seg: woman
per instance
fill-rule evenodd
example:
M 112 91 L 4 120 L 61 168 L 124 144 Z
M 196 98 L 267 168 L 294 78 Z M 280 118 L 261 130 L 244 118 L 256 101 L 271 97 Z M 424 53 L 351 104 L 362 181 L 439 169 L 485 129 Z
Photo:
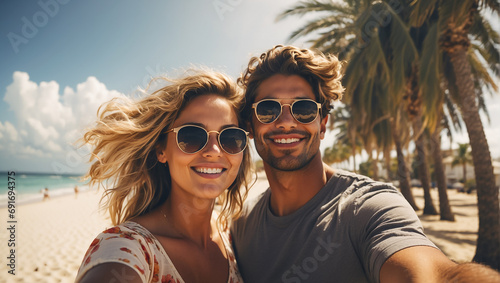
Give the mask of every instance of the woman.
M 137 102 L 112 100 L 103 109 L 96 126 L 84 135 L 83 141 L 94 147 L 92 155 L 96 159 L 88 173 L 92 184 L 103 186 L 105 182 L 113 182 L 112 189 L 106 190 L 106 202 L 114 227 L 103 232 L 94 240 L 86 254 L 77 276 L 77 282 L 137 282 L 242 282 L 239 274 L 228 235 L 227 222 L 228 218 L 237 216 L 248 189 L 247 179 L 250 163 L 247 132 L 243 131 L 237 114 L 240 110 L 242 94 L 227 76 L 210 71 L 200 71 L 195 74 L 175 81 Z M 217 218 L 212 213 L 217 197 L 222 204 L 221 213 Z M 240 191 L 241 185 L 245 188 L 242 195 Z

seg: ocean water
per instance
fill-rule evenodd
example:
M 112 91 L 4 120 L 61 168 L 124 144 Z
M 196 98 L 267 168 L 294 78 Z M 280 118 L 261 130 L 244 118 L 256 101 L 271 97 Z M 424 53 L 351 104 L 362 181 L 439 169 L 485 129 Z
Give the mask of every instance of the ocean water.
M 87 190 L 88 188 L 80 175 L 61 175 L 37 173 L 27 173 L 15 172 L 15 176 L 9 175 L 15 179 L 16 204 L 21 204 L 43 200 L 43 195 L 42 191 L 45 187 L 49 189 L 49 195 L 51 198 L 70 194 L 74 194 L 74 187 L 78 185 L 79 191 Z M 4 207 L 7 206 L 8 200 L 8 186 L 9 178 L 8 172 L 0 172 L 0 207 Z

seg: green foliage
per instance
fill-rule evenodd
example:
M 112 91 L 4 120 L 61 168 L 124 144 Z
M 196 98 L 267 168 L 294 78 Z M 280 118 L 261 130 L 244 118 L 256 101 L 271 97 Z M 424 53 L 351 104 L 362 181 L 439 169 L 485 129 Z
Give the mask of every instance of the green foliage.
M 360 163 L 359 168 L 359 173 L 362 175 L 369 176 L 369 177 L 374 175 L 373 172 L 372 161 L 368 161 Z
M 469 150 L 469 144 L 467 143 L 459 143 L 459 147 L 455 155 L 454 156 L 452 163 L 452 167 L 456 166 L 457 165 L 461 165 L 465 166 L 466 164 L 470 164 L 472 163 L 472 159 L 471 154 Z
M 467 192 L 468 191 L 471 189 L 476 187 L 476 180 L 474 179 L 469 179 L 465 182 L 464 187 L 464 188 Z

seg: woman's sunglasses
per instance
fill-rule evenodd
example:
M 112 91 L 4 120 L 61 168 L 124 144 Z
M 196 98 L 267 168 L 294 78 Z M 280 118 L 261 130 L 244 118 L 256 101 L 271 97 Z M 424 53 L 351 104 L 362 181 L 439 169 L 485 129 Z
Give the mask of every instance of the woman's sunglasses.
M 185 125 L 168 130 L 166 133 L 172 132 L 176 133 L 176 139 L 179 149 L 185 153 L 189 154 L 193 154 L 200 151 L 208 144 L 209 133 L 218 133 L 218 141 L 221 148 L 228 154 L 237 154 L 244 151 L 248 143 L 248 132 L 236 127 L 232 127 L 226 128 L 219 132 L 217 131 L 207 131 L 202 127 L 194 125 Z
M 301 99 L 295 100 L 290 104 L 282 104 L 280 99 L 265 99 L 260 101 L 253 104 L 251 108 L 255 109 L 255 114 L 257 118 L 260 122 L 264 124 L 268 124 L 273 122 L 277 120 L 281 114 L 283 106 L 289 106 L 291 113 L 295 120 L 303 124 L 308 124 L 314 121 L 318 115 L 319 111 L 321 107 L 321 104 L 313 100 L 309 99 Z

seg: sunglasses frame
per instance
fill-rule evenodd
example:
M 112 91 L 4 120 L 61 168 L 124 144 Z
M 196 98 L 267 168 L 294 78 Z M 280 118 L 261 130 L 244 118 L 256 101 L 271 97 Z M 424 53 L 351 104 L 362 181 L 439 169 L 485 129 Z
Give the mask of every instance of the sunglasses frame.
M 166 133 L 174 132 L 176 135 L 176 143 L 178 148 L 184 153 L 189 154 L 193 154 L 197 153 L 201 151 L 205 148 L 209 141 L 209 137 L 210 133 L 217 133 L 217 137 L 218 145 L 224 152 L 231 155 L 235 155 L 241 153 L 247 148 L 249 140 L 249 132 L 246 131 L 238 127 L 230 127 L 222 129 L 219 133 L 219 131 L 212 130 L 214 131 L 208 131 L 204 128 L 200 126 L 187 124 L 188 125 L 184 125 L 170 129 L 165 132 Z M 204 145 L 198 150 L 194 152 L 187 152 L 182 149 L 179 144 L 178 137 L 178 133 L 181 129 L 187 127 L 194 127 L 199 128 L 205 131 L 206 133 L 206 140 Z M 236 153 L 231 153 L 225 150 L 221 143 L 220 139 L 220 135 L 226 130 L 228 130 L 229 129 L 235 129 L 240 130 L 245 133 L 246 139 L 245 143 L 245 147 L 240 151 Z
M 315 100 L 309 99 L 295 99 L 291 104 L 289 103 L 285 104 L 280 102 L 286 99 L 264 99 L 259 101 L 252 104 L 252 108 L 254 109 L 254 113 L 258 121 L 262 123 L 263 124 L 270 124 L 274 122 L 279 119 L 283 112 L 283 106 L 289 106 L 292 117 L 298 122 L 302 124 L 309 124 L 315 121 L 320 114 L 321 110 L 321 103 L 316 102 Z M 314 102 L 317 106 L 317 114 L 315 118 L 311 121 L 307 123 L 302 122 L 298 120 L 292 110 L 295 103 L 301 101 L 309 101 Z M 274 101 L 279 103 L 281 107 L 280 112 L 276 118 L 272 121 L 266 123 L 260 120 L 257 112 L 257 108 L 258 104 L 266 101 Z

